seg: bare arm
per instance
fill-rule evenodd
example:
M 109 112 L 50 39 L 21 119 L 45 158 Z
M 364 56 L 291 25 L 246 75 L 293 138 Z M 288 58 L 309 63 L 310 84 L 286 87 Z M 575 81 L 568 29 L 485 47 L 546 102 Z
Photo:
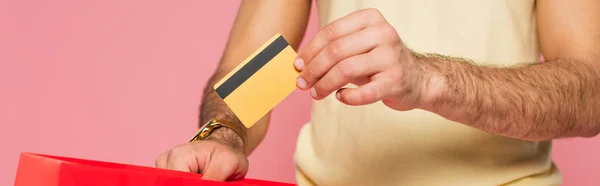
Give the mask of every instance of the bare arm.
M 218 81 L 245 59 L 249 55 L 275 34 L 280 33 L 285 37 L 293 48 L 297 49 L 304 35 L 310 12 L 311 0 L 287 1 L 257 0 L 244 0 L 241 4 L 235 21 L 225 50 L 220 63 L 217 69 L 209 81 L 204 91 L 203 100 L 201 105 L 200 124 L 203 124 L 212 118 L 216 117 L 225 118 L 228 122 L 235 123 L 238 129 L 244 132 L 239 137 L 231 130 L 224 128 L 219 128 L 210 138 L 216 138 L 234 148 L 243 148 L 247 156 L 255 149 L 265 136 L 269 123 L 270 113 L 268 114 L 250 128 L 246 129 L 212 88 L 214 84 Z M 244 145 L 241 138 L 247 143 Z
M 500 135 L 529 140 L 545 140 L 564 137 L 584 136 L 589 137 L 597 135 L 600 131 L 600 20 L 600 1 L 593 0 L 569 1 L 547 0 L 537 2 L 538 25 L 542 51 L 546 62 L 505 68 L 477 66 L 461 59 L 445 58 L 441 56 L 422 54 L 417 54 L 417 61 L 421 61 L 427 68 L 440 74 L 445 84 L 439 97 L 424 108 L 452 120 Z

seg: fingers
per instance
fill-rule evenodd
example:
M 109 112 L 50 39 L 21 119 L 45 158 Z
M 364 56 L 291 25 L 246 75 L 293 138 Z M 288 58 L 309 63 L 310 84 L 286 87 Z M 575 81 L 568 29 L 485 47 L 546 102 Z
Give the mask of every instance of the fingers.
M 227 180 L 228 176 L 230 175 L 229 172 L 234 172 L 231 170 L 227 170 L 231 168 L 226 166 L 222 166 L 218 165 L 216 162 L 214 163 L 209 164 L 205 171 L 202 172 L 202 175 L 203 173 L 202 179 L 208 180 L 212 180 L 219 181 Z
M 389 78 L 380 78 L 382 79 L 377 79 L 370 82 L 359 87 L 355 88 L 341 89 L 336 94 L 336 98 L 342 102 L 349 105 L 353 105 L 353 106 L 370 104 L 380 100 L 384 97 L 390 95 L 391 89 L 385 86 L 390 84 Z
M 161 168 L 186 172 L 199 173 L 203 174 L 202 179 L 211 180 L 222 181 L 234 179 L 241 179 L 246 175 L 248 168 L 248 162 L 245 154 L 233 150 L 229 147 L 216 142 L 208 141 L 204 141 L 200 142 L 195 142 L 182 145 L 175 147 L 168 152 L 163 154 L 158 157 L 155 163 L 157 168 Z
M 354 82 L 359 83 L 361 86 L 366 81 L 368 81 L 367 77 L 381 71 L 380 68 L 385 63 L 381 60 L 379 60 L 377 54 L 371 53 L 366 53 L 348 58 L 341 61 L 337 64 L 320 79 L 313 87 L 310 91 L 313 98 L 318 100 L 322 99 L 330 94 L 334 91 L 344 86 L 349 83 Z
M 304 47 L 298 52 L 298 57 L 301 61 L 306 62 L 310 62 L 327 44 L 336 40 L 342 37 L 359 31 L 365 28 L 369 25 L 379 23 L 385 21 L 382 16 L 380 12 L 375 9 L 366 9 L 357 11 L 343 17 L 334 21 L 326 26 L 318 32 L 312 40 Z M 303 70 L 303 65 L 297 65 L 298 70 Z
M 165 153 L 161 154 L 156 160 L 155 163 L 156 168 L 166 169 L 167 167 L 167 154 L 169 153 Z
M 185 152 L 181 152 L 182 150 L 173 149 L 169 154 L 167 157 L 167 163 L 166 167 L 167 169 L 180 171 L 187 172 L 194 172 L 194 173 L 199 171 L 199 163 L 201 162 L 196 162 L 196 158 L 193 156 L 191 151 Z
M 319 79 L 340 61 L 349 57 L 365 53 L 370 51 L 377 47 L 381 43 L 386 43 L 384 35 L 381 34 L 381 30 L 386 25 L 382 24 L 379 26 L 373 26 L 341 38 L 326 45 L 325 48 L 316 55 L 311 62 L 307 63 L 300 74 L 297 83 L 299 88 L 305 90 L 313 86 L 317 81 Z
M 211 180 L 221 181 L 226 180 L 239 179 L 243 178 L 247 170 L 237 170 L 248 166 L 239 165 L 242 164 L 247 164 L 247 161 L 238 157 L 234 154 L 230 153 L 216 153 L 220 156 L 213 156 L 210 162 L 207 166 L 202 172 L 203 176 L 202 179 Z

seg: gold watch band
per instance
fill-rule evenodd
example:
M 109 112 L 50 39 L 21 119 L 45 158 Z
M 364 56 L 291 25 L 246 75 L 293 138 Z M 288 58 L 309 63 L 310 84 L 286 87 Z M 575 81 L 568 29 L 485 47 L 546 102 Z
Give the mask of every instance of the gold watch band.
M 225 127 L 229 128 L 235 132 L 241 138 L 243 143 L 245 144 L 245 140 L 243 136 L 241 135 L 241 131 L 237 130 L 235 126 L 233 124 L 217 119 L 212 119 L 209 121 L 201 127 L 198 131 L 189 141 L 190 142 L 206 139 L 209 136 L 217 129 L 221 127 Z

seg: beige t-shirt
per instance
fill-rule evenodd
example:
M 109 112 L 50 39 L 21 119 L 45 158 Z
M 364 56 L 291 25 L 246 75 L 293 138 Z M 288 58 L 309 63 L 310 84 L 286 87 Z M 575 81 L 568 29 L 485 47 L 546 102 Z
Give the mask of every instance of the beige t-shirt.
M 551 141 L 531 142 L 502 137 L 460 124 L 423 110 L 400 112 L 388 108 L 380 102 L 365 106 L 348 106 L 341 103 L 332 95 L 323 100 L 314 102 L 311 114 L 311 121 L 301 130 L 294 159 L 298 169 L 298 184 L 335 185 L 397 185 L 424 186 L 431 185 L 456 186 L 529 185 L 559 185 L 562 179 L 559 172 L 551 159 Z M 317 0 L 321 27 L 351 12 L 370 7 L 377 8 L 396 29 L 407 46 L 416 51 L 469 58 L 482 64 L 509 65 L 524 62 L 535 62 L 539 59 L 534 0 Z

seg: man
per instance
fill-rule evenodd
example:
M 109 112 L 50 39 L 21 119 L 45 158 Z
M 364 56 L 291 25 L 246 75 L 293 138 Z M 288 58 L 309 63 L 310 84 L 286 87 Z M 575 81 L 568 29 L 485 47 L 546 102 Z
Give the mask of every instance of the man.
M 566 137 L 592 137 L 600 132 L 600 20 L 600 0 L 563 1 L 555 0 L 420 1 L 412 0 L 323 0 L 318 2 L 321 29 L 307 45 L 299 50 L 295 66 L 301 72 L 297 82 L 298 88 L 308 91 L 315 100 L 310 123 L 305 125 L 299 136 L 295 158 L 298 185 L 559 185 L 562 177 L 551 159 L 551 140 Z M 175 147 L 158 158 L 157 167 L 184 171 L 201 172 L 209 179 L 226 180 L 243 178 L 248 168 L 247 156 L 262 140 L 269 123 L 268 115 L 247 131 L 214 92 L 207 87 L 201 109 L 201 123 L 217 118 L 233 127 L 220 127 L 205 139 Z M 212 85 L 275 33 L 280 33 L 297 49 L 305 31 L 311 1 L 256 1 L 242 1 L 242 3 L 222 60 L 208 87 Z M 540 51 L 546 62 L 537 63 Z

